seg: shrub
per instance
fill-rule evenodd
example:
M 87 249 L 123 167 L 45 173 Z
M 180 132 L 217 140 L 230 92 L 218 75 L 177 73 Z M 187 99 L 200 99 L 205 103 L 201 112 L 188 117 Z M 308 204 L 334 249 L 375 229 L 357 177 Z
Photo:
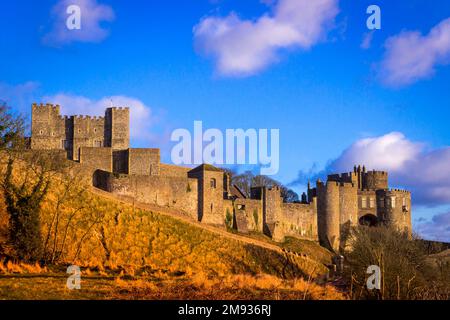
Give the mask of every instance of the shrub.
M 350 286 L 352 297 L 356 299 L 428 299 L 430 290 L 434 292 L 439 288 L 439 292 L 435 294 L 435 298 L 448 298 L 449 290 L 448 281 L 443 278 L 442 271 L 428 263 L 425 249 L 422 243 L 410 238 L 409 234 L 385 227 L 370 228 L 366 227 L 359 227 L 352 230 L 350 237 L 350 249 L 345 254 L 346 261 L 345 276 Z M 381 271 L 381 290 L 374 289 L 370 291 L 365 284 L 368 277 L 367 268 L 372 265 L 379 266 Z
M 227 209 L 226 214 L 225 223 L 228 229 L 232 229 L 233 225 L 233 217 L 230 211 L 228 210 L 230 209 Z
M 254 221 L 255 221 L 256 228 L 258 228 L 259 223 L 259 219 L 257 210 L 255 209 L 253 212 Z

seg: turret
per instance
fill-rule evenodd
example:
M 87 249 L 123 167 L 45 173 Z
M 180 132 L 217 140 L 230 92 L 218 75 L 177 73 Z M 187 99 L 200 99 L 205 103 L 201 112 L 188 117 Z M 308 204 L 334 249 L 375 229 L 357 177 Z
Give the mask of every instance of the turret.
M 329 181 L 325 185 L 319 181 L 317 185 L 317 191 L 318 201 L 317 205 L 318 219 L 318 226 L 319 240 L 321 245 L 338 253 L 340 245 L 340 217 L 339 184 L 338 182 Z
M 129 108 L 118 108 L 114 107 L 112 108 L 107 108 L 105 114 L 105 146 L 110 147 L 116 150 L 123 150 L 129 148 L 130 132 L 129 127 L 130 117 Z

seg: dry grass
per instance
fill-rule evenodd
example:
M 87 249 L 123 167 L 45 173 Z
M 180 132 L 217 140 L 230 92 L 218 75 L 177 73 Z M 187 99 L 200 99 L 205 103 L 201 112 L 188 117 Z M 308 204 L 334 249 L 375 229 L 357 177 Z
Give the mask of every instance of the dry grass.
M 66 285 L 66 275 L 60 274 L 55 274 L 32 276 L 15 275 L 10 277 L 0 277 L 0 299 L 86 299 L 107 300 L 112 299 L 145 300 L 165 299 L 182 300 L 204 299 L 213 300 L 251 300 L 255 299 L 268 300 L 290 299 L 295 300 L 315 299 L 326 300 L 341 300 L 347 297 L 330 286 L 323 286 L 301 279 L 283 280 L 276 277 L 265 275 L 256 276 L 244 275 L 234 275 L 222 278 L 212 279 L 205 275 L 197 275 L 191 278 L 184 278 L 167 280 L 148 277 L 136 278 L 130 278 L 123 276 L 109 277 L 92 274 L 88 276 L 83 273 L 81 284 L 81 290 L 67 290 Z
M 0 262 L 0 275 L 3 274 L 34 274 L 47 273 L 49 268 L 45 267 L 41 267 L 38 263 L 34 264 L 19 263 L 15 263 L 11 261 L 6 262 L 8 263 Z
M 183 279 L 175 281 L 173 280 L 158 282 L 142 280 L 128 280 L 116 279 L 115 282 L 120 289 L 120 294 L 127 293 L 130 299 L 228 299 L 233 300 L 256 299 L 268 299 L 272 300 L 287 299 L 302 300 L 306 299 L 321 300 L 341 300 L 347 297 L 330 286 L 325 286 L 299 279 L 284 280 L 270 275 L 263 275 L 254 276 L 242 274 L 216 278 L 209 277 L 203 273 L 199 273 L 190 278 Z M 117 297 L 117 290 L 112 296 Z

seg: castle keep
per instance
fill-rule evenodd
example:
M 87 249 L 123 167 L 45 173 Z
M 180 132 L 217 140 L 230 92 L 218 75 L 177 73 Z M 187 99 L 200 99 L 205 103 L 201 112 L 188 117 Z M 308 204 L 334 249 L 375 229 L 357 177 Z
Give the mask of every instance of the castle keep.
M 276 241 L 282 241 L 287 236 L 319 241 L 322 245 L 336 252 L 345 247 L 350 227 L 362 224 L 373 226 L 382 224 L 411 232 L 411 194 L 407 191 L 388 188 L 388 172 L 378 171 L 367 171 L 365 167 L 355 166 L 352 172 L 329 175 L 326 183 L 318 180 L 313 188 L 308 182 L 308 191 L 302 195 L 301 203 L 283 203 L 279 187 L 253 187 L 248 198 L 232 183 L 229 174 L 211 165 L 203 164 L 193 169 L 185 167 L 160 163 L 160 149 L 138 149 L 129 147 L 129 108 L 107 108 L 103 117 L 76 116 L 61 116 L 59 106 L 32 104 L 32 127 L 31 148 L 37 150 L 53 150 L 66 153 L 67 159 L 80 163 L 91 180 L 93 186 L 123 197 L 128 197 L 140 202 L 173 208 L 197 221 L 216 226 L 233 228 L 243 233 L 254 232 L 264 233 Z

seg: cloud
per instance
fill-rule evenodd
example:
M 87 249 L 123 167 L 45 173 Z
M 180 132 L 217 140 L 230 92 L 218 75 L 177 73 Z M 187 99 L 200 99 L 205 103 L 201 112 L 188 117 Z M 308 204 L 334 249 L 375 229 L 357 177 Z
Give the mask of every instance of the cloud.
M 352 170 L 354 164 L 364 164 L 367 169 L 385 170 L 389 172 L 390 185 L 403 187 L 411 190 L 414 204 L 432 206 L 443 204 L 450 204 L 450 147 L 435 149 L 429 149 L 425 143 L 410 141 L 401 133 L 393 132 L 382 136 L 358 140 L 350 146 L 336 159 L 330 161 L 324 170 L 308 176 L 312 179 L 325 176 L 330 173 L 348 172 Z M 293 185 L 304 184 L 306 176 L 305 172 L 300 172 L 298 178 L 290 184 Z
M 4 101 L 9 106 L 17 111 L 24 113 L 28 113 L 32 101 L 40 86 L 39 82 L 31 81 L 13 85 L 8 83 L 0 82 L 0 100 Z
M 60 0 L 52 9 L 51 13 L 52 19 L 52 30 L 43 37 L 43 43 L 50 46 L 60 46 L 69 44 L 75 42 L 99 42 L 103 40 L 109 35 L 109 31 L 101 25 L 104 22 L 110 22 L 114 20 L 115 16 L 113 9 L 109 6 L 97 3 L 97 0 Z M 66 21 L 70 15 L 67 12 L 67 8 L 72 5 L 78 5 L 81 10 L 81 29 L 77 30 L 69 30 L 66 25 Z
M 366 33 L 365 32 L 361 45 L 360 43 L 360 48 L 366 50 L 370 48 L 371 46 L 374 34 L 374 30 L 371 31 Z
M 383 83 L 388 86 L 395 87 L 400 87 L 412 84 L 422 79 L 429 78 L 434 75 L 436 66 L 450 64 L 450 17 L 441 22 L 436 26 L 425 36 L 417 31 L 405 31 L 386 40 L 385 45 L 386 51 L 382 62 L 380 75 Z
M 437 241 L 450 242 L 450 212 L 447 212 L 436 215 L 432 217 L 431 221 L 423 221 L 417 224 L 416 223 L 415 231 L 420 235 L 426 239 L 433 240 Z
M 103 116 L 106 108 L 110 107 L 112 102 L 113 106 L 124 107 L 130 107 L 130 137 L 138 141 L 147 140 L 153 141 L 154 137 L 149 130 L 157 121 L 157 117 L 153 114 L 152 109 L 146 105 L 141 101 L 137 99 L 125 96 L 117 96 L 105 97 L 98 100 L 94 100 L 81 96 L 69 95 L 63 93 L 52 96 L 46 96 L 41 100 L 45 103 L 59 104 L 61 108 L 61 113 L 65 115 L 80 115 Z
M 208 16 L 201 20 L 194 28 L 194 37 L 197 50 L 201 53 L 215 59 L 217 71 L 222 75 L 231 76 L 247 76 L 255 74 L 279 60 L 279 54 L 282 49 L 309 49 L 323 38 L 327 30 L 332 26 L 339 11 L 338 6 L 338 0 L 280 0 L 272 6 L 272 12 L 263 15 L 255 20 L 242 20 L 234 11 L 225 17 L 218 17 Z

